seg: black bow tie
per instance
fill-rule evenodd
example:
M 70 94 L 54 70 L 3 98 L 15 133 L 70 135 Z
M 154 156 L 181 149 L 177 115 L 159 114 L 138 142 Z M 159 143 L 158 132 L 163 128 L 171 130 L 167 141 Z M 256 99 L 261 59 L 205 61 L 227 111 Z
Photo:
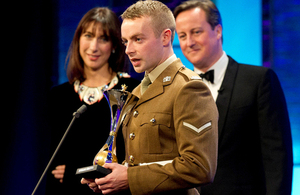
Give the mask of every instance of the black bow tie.
M 203 79 L 207 79 L 206 80 L 211 82 L 213 85 L 214 81 L 214 70 L 211 70 L 203 74 L 202 72 L 199 76 Z

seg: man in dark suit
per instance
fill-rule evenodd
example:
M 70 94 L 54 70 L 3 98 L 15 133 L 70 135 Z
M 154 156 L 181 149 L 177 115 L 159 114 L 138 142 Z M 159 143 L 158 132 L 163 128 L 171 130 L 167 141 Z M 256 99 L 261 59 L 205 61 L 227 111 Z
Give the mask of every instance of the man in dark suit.
M 200 188 L 202 195 L 238 195 L 251 194 L 286 195 L 291 194 L 292 172 L 293 163 L 290 124 L 284 94 L 275 72 L 268 68 L 239 64 L 224 52 L 222 46 L 222 25 L 220 13 L 214 4 L 208 0 L 200 1 L 187 1 L 178 6 L 174 11 L 176 22 L 176 27 L 182 51 L 185 56 L 194 66 L 195 71 L 200 75 L 211 90 L 219 111 L 219 144 L 217 172 L 213 183 Z

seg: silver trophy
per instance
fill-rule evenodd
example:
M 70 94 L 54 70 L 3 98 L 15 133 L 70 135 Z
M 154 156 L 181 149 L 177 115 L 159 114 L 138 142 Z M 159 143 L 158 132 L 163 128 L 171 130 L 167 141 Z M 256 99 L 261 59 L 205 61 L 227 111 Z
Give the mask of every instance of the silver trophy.
M 106 163 L 117 163 L 116 148 L 115 138 L 116 134 L 116 129 L 120 116 L 123 107 L 125 103 L 128 96 L 129 92 L 126 91 L 127 87 L 126 85 L 122 85 L 122 89 L 120 90 L 110 89 L 112 90 L 107 90 L 107 86 L 102 89 L 103 94 L 109 104 L 111 117 L 111 123 L 109 136 L 106 142 L 100 150 L 96 155 L 93 161 L 93 165 L 88 167 L 78 168 L 76 174 L 81 176 L 85 178 L 97 178 L 101 177 L 100 171 L 104 176 L 110 173 L 111 171 L 102 167 Z

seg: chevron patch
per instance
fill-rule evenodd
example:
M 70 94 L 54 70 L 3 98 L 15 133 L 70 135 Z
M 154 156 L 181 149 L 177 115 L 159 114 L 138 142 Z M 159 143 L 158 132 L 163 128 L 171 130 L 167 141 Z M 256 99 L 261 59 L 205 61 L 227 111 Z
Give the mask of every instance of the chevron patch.
M 205 124 L 199 128 L 196 127 L 186 122 L 183 122 L 183 125 L 197 132 L 198 133 L 199 133 L 205 129 L 209 127 L 211 127 L 212 123 L 211 125 L 211 122 L 209 122 Z

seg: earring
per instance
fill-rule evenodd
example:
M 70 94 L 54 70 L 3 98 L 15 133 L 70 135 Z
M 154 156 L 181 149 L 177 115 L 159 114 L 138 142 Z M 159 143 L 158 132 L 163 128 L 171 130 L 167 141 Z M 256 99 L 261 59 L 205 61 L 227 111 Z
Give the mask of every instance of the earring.
M 115 49 L 114 50 L 113 48 L 112 53 L 115 53 Z

